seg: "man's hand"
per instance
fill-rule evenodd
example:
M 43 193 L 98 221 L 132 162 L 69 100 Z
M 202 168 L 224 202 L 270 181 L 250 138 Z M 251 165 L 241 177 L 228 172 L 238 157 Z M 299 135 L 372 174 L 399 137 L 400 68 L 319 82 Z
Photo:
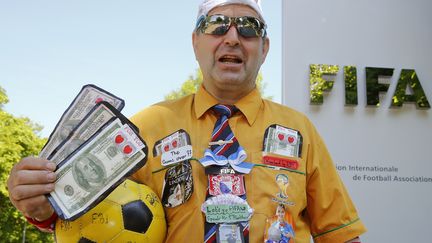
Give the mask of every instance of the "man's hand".
M 49 218 L 54 212 L 45 195 L 53 191 L 56 178 L 54 171 L 56 167 L 55 163 L 40 158 L 28 157 L 23 159 L 12 168 L 7 184 L 10 199 L 13 205 L 27 217 L 32 218 L 38 221 L 43 221 Z

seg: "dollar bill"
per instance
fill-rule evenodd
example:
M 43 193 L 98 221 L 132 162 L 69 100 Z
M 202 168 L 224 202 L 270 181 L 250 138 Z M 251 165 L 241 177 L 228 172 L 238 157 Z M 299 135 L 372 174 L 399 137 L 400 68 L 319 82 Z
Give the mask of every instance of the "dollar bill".
M 114 107 L 120 111 L 124 106 L 124 101 L 121 99 L 98 87 L 93 85 L 85 85 L 69 107 L 62 116 L 56 126 L 54 130 L 51 134 L 48 141 L 40 153 L 38 157 L 44 158 L 48 158 L 59 144 L 66 139 L 69 135 L 71 131 L 73 131 L 80 122 L 89 112 L 96 104 L 102 101 L 105 101 L 109 103 Z
M 284 156 L 295 157 L 300 157 L 301 135 L 297 131 L 289 129 L 279 126 L 269 127 L 268 130 L 264 145 L 264 152 L 272 153 Z M 294 142 L 290 143 L 287 139 L 288 135 L 292 138 Z
M 116 116 L 109 108 L 105 103 L 100 103 L 75 129 L 72 135 L 67 138 L 67 140 L 60 144 L 47 159 L 58 164 L 62 161 L 69 155 L 86 141 L 100 129 L 104 125 L 110 120 Z
M 136 133 L 130 126 L 121 122 L 118 117 L 102 129 L 69 157 L 61 163 L 56 171 L 57 179 L 55 183 L 55 190 L 49 194 L 48 198 L 59 216 L 64 219 L 72 219 L 80 215 L 91 208 L 96 202 L 103 199 L 107 194 L 107 192 L 127 174 L 143 164 L 146 156 L 145 147 L 146 146 Z
M 269 127 L 267 131 L 267 135 L 265 139 L 264 151 L 267 152 L 271 152 L 275 150 L 275 146 L 276 144 L 274 140 L 274 136 L 275 130 L 273 127 Z

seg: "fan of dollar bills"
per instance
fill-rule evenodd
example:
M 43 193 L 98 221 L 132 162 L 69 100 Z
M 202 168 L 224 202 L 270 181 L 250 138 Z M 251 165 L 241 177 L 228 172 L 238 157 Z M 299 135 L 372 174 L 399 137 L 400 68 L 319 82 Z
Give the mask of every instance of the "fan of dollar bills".
M 94 85 L 85 85 L 61 117 L 39 156 L 51 160 L 57 164 L 56 172 L 57 178 L 54 191 L 48 195 L 48 199 L 61 219 L 72 220 L 81 215 L 93 207 L 102 200 L 119 184 L 129 175 L 145 164 L 147 157 L 147 147 L 144 141 L 140 138 L 138 129 L 124 116 L 120 112 L 124 105 L 124 101 L 118 97 Z

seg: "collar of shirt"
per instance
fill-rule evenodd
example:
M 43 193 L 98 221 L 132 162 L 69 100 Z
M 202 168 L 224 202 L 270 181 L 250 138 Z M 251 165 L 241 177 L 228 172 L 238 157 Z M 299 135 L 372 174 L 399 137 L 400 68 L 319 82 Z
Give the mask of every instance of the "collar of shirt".
M 258 115 L 260 109 L 263 104 L 263 100 L 259 92 L 256 87 L 248 94 L 237 102 L 235 105 L 244 115 L 248 121 L 249 125 L 253 125 Z M 206 91 L 202 85 L 201 85 L 196 94 L 193 101 L 195 109 L 195 114 L 198 119 L 206 112 L 212 107 L 219 102 L 210 94 Z

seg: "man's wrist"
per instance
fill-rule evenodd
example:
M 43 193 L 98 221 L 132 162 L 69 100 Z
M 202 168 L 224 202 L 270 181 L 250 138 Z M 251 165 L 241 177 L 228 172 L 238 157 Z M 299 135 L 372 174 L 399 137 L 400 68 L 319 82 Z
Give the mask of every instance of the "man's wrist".
M 47 219 L 42 221 L 38 221 L 38 220 L 33 218 L 25 217 L 29 223 L 35 226 L 41 230 L 47 232 L 51 232 L 51 234 L 54 230 L 55 223 L 58 217 L 56 213 L 54 211 L 53 214 Z

